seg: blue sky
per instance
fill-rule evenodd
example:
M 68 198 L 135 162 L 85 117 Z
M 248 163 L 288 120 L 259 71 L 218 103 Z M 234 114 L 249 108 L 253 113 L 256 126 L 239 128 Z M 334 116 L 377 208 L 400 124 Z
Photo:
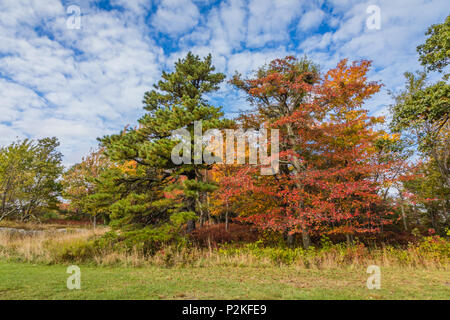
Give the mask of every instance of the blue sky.
M 365 106 L 375 115 L 385 114 L 391 100 L 386 90 L 400 90 L 403 85 L 403 73 L 420 69 L 416 47 L 424 41 L 426 29 L 432 24 L 441 23 L 450 12 L 450 2 L 446 0 L 378 0 L 364 1 L 342 0 L 231 0 L 218 1 L 200 0 L 75 0 L 71 1 L 51 0 L 0 0 L 0 146 L 18 138 L 38 138 L 56 135 L 60 140 L 66 166 L 77 162 L 95 146 L 97 137 L 117 132 L 127 125 L 134 125 L 142 113 L 142 96 L 159 78 L 162 70 L 170 70 L 176 60 L 190 51 L 203 56 L 212 52 L 215 67 L 229 77 L 236 71 L 246 75 L 272 59 L 289 55 L 302 56 L 307 53 L 325 71 L 335 66 L 340 59 L 347 58 L 351 60 L 370 59 L 374 63 L 369 79 L 382 81 L 386 87 Z M 245 99 L 226 84 L 210 99 L 223 106 L 229 117 L 237 111 L 249 108 Z M 380 7 L 381 21 L 380 29 L 368 29 L 366 22 L 370 15 L 366 11 L 371 4 Z M 79 6 L 81 14 L 80 29 L 69 29 L 66 22 L 74 16 L 66 10 L 71 5 Z

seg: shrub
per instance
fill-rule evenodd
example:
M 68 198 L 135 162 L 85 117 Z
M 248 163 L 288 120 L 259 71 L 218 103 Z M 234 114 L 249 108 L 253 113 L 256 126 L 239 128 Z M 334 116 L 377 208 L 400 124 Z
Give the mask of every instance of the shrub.
M 420 253 L 428 257 L 433 258 L 439 261 L 445 262 L 450 256 L 450 242 L 443 238 L 439 236 L 430 236 L 428 237 L 424 237 L 419 246 L 418 249 Z
M 220 244 L 231 243 L 249 243 L 257 241 L 260 235 L 257 230 L 249 225 L 243 224 L 232 223 L 228 225 L 228 230 L 226 230 L 224 222 L 220 224 L 210 225 L 204 226 L 195 230 L 189 235 L 189 239 L 196 245 L 200 247 L 216 247 Z
M 175 232 L 174 228 L 170 225 L 167 224 L 157 228 L 150 227 L 146 227 L 142 229 L 131 231 L 125 232 L 120 235 L 118 239 L 118 244 L 125 248 L 129 251 L 133 250 L 137 250 L 146 256 L 153 255 L 163 246 L 171 243 L 176 242 L 177 236 L 173 233 Z
M 388 231 L 384 231 L 383 233 L 357 233 L 352 236 L 353 242 L 358 243 L 362 243 L 366 246 L 370 247 L 388 245 L 393 245 L 398 246 L 407 247 L 409 243 L 417 243 L 420 239 L 414 235 L 409 233 Z M 346 243 L 347 239 L 345 234 L 330 234 L 325 236 L 328 242 L 333 244 L 342 243 Z M 311 239 L 313 243 L 321 244 L 322 246 L 324 237 L 323 235 L 313 235 Z
M 72 242 L 62 243 L 55 245 L 50 244 L 50 251 L 53 252 L 54 259 L 57 262 L 85 262 L 93 260 L 93 259 L 97 252 L 93 241 L 89 241 L 81 239 Z
M 48 211 L 50 212 L 46 212 L 43 216 L 43 219 L 46 220 L 54 219 L 58 219 L 59 217 L 57 213 L 52 211 Z

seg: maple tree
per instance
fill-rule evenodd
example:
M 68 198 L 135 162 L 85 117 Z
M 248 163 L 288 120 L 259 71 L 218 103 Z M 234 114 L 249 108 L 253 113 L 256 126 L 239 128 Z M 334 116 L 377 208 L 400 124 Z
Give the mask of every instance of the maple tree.
M 342 233 L 349 234 L 380 231 L 388 220 L 384 217 L 390 213 L 379 193 L 380 185 L 374 178 L 377 171 L 387 167 L 389 163 L 375 163 L 376 142 L 385 132 L 373 128 L 384 119 L 370 116 L 362 109 L 363 103 L 380 89 L 380 83 L 368 81 L 366 75 L 371 64 L 367 61 L 355 62 L 349 65 L 346 60 L 341 61 L 336 68 L 329 71 L 321 78 L 316 66 L 306 59 L 298 60 L 292 57 L 282 59 L 278 59 L 257 71 L 255 79 L 243 79 L 237 74 L 232 81 L 237 87 L 245 91 L 256 106 L 259 117 L 267 121 L 267 126 L 280 129 L 280 175 L 260 177 L 255 167 L 244 167 L 235 176 L 235 188 L 241 190 L 241 197 L 250 197 L 253 202 L 259 197 L 263 200 L 263 206 L 251 205 L 255 213 L 244 212 L 241 218 L 262 227 L 284 232 L 289 235 L 300 233 L 305 247 L 310 244 L 309 236 L 314 233 Z

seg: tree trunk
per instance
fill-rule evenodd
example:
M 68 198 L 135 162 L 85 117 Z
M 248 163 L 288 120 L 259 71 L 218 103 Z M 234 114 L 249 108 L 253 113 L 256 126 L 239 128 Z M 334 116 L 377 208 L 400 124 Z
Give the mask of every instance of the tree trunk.
M 351 235 L 347 233 L 346 236 L 346 241 L 348 246 L 350 246 L 352 242 L 350 236 Z
M 399 193 L 401 200 L 401 208 L 402 218 L 405 232 L 406 231 L 408 231 L 406 215 L 404 207 L 405 202 L 404 199 L 402 192 L 399 189 Z
M 303 228 L 302 237 L 302 241 L 303 247 L 304 249 L 308 249 L 311 244 L 310 236 L 309 235 L 306 229 L 307 228 Z
M 228 210 L 225 215 L 225 230 L 228 231 L 228 223 L 229 225 L 228 218 Z
M 198 217 L 199 215 L 196 204 L 196 199 L 190 199 L 187 209 L 190 211 L 194 212 L 197 216 Z M 187 223 L 187 227 L 186 229 L 187 233 L 191 233 L 196 229 L 196 225 L 195 220 L 188 220 Z
M 225 230 L 228 231 L 228 206 L 229 208 L 228 204 L 228 200 L 227 199 L 226 206 L 225 221 Z
M 437 227 L 436 216 L 434 211 L 432 209 L 429 215 L 431 220 L 431 224 L 433 228 L 433 229 L 437 230 L 438 229 Z
M 195 220 L 189 220 L 187 223 L 187 227 L 186 229 L 187 233 L 191 233 L 195 230 L 196 226 L 195 224 Z
M 401 207 L 402 217 L 404 226 L 404 230 L 407 231 L 408 231 L 407 225 L 406 216 L 404 208 L 404 206 L 402 203 Z
M 289 234 L 288 232 L 286 239 L 287 246 L 290 248 L 293 248 L 295 244 L 295 235 L 293 234 Z
M 443 213 L 445 221 L 446 224 L 448 220 L 447 210 L 447 207 L 446 202 L 448 202 L 444 199 L 442 202 L 443 209 Z
M 449 188 L 450 188 L 450 178 L 449 171 L 446 166 L 446 163 L 445 163 L 447 159 L 440 159 L 440 158 L 437 151 L 436 150 L 434 146 L 432 149 L 431 147 L 432 156 L 436 162 L 439 172 Z

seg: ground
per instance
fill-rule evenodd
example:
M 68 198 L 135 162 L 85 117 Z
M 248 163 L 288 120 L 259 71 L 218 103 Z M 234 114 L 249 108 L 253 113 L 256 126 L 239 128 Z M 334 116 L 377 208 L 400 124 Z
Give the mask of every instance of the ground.
M 140 268 L 124 267 L 81 266 L 81 290 L 68 290 L 66 286 L 67 279 L 70 275 L 66 273 L 66 265 L 36 265 L 25 263 L 12 263 L 2 261 L 0 265 L 0 300 L 11 299 L 446 299 L 450 299 L 450 271 L 400 268 L 396 267 L 382 267 L 381 272 L 381 290 L 368 290 L 366 284 L 368 275 L 365 269 L 352 269 L 348 268 L 323 270 L 302 269 L 294 267 L 271 267 L 265 268 L 243 267 L 179 268 L 145 267 Z

